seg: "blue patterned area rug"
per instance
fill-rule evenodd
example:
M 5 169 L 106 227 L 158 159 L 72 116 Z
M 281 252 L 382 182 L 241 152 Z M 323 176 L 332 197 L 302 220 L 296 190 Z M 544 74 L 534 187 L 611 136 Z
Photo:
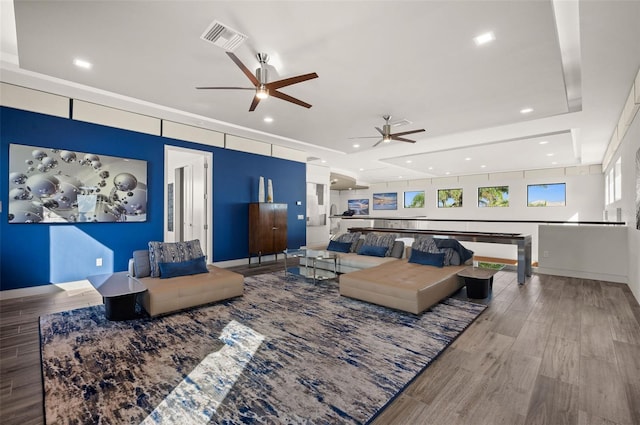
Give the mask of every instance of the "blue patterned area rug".
M 245 296 L 164 317 L 111 323 L 104 318 L 104 306 L 98 306 L 42 316 L 40 324 L 46 423 L 152 424 L 327 424 L 368 422 L 445 349 L 487 307 L 457 299 L 447 299 L 421 315 L 400 312 L 339 296 L 336 282 L 314 284 L 300 279 L 284 281 L 279 273 L 245 278 Z

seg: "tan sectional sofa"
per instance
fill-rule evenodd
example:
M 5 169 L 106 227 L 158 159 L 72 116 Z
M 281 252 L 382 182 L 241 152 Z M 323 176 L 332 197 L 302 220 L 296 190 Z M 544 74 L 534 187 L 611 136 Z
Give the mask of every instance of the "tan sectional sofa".
M 339 276 L 339 290 L 341 295 L 408 312 L 419 314 L 440 301 L 456 292 L 464 285 L 462 279 L 458 277 L 457 273 L 469 265 L 438 267 L 409 263 L 406 258 L 374 267 L 351 272 Z
M 472 263 L 473 252 L 466 249 L 458 243 L 444 242 L 438 242 L 449 248 L 440 249 L 435 241 L 429 237 L 419 237 L 414 240 L 411 248 L 406 249 L 406 258 L 382 263 L 373 267 L 352 271 L 339 276 L 339 290 L 341 295 L 412 313 L 419 314 L 443 299 L 453 294 L 464 286 L 464 280 L 456 274 L 466 268 Z M 433 265 L 417 264 L 409 260 L 412 256 L 412 248 L 442 256 L 441 260 L 443 267 Z M 421 262 L 417 259 L 412 261 Z
M 244 279 L 243 275 L 210 265 L 207 273 L 176 277 L 165 279 L 151 277 L 137 278 L 147 289 L 142 295 L 142 305 L 150 316 L 155 316 L 227 299 L 244 295 Z
M 380 257 L 365 255 L 360 255 L 355 252 L 345 253 L 337 252 L 338 259 L 335 264 L 338 273 L 347 273 L 377 266 L 391 262 L 398 261 L 402 256 L 404 249 L 404 243 L 398 240 L 393 248 L 392 256 L 386 257 Z M 331 259 L 318 259 L 316 262 L 316 268 L 333 271 L 335 262 Z M 300 265 L 311 267 L 311 261 L 304 258 L 300 259 Z M 323 250 L 327 246 L 320 246 L 312 249 L 318 249 Z
M 150 250 L 133 251 L 134 257 L 129 262 L 129 274 L 148 289 L 142 293 L 142 305 L 150 316 L 155 316 L 244 295 L 244 275 L 211 265 L 207 265 L 204 273 L 204 261 L 198 240 L 193 241 L 172 243 L 150 242 Z M 166 278 L 161 278 L 158 270 L 152 270 L 158 266 L 158 262 L 179 264 L 185 260 L 191 260 L 192 256 L 200 261 L 201 267 L 196 274 L 189 274 Z M 163 276 L 171 276 L 170 273 Z

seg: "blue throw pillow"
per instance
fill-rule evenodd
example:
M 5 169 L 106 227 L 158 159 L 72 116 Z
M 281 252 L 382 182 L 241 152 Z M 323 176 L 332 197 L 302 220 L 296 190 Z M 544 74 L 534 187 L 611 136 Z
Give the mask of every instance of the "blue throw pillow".
M 160 275 L 161 279 L 205 273 L 208 272 L 204 256 L 194 259 L 181 262 L 167 263 L 159 263 Z
M 348 253 L 350 252 L 352 243 L 350 242 L 340 242 L 333 240 L 331 240 L 326 250 L 331 251 L 344 253 Z
M 378 246 L 364 245 L 356 252 L 360 255 L 374 256 L 379 257 L 385 257 L 388 249 L 388 247 L 384 246 Z
M 418 264 L 435 266 L 441 268 L 444 266 L 445 253 L 431 253 L 412 249 L 410 258 L 408 262 Z

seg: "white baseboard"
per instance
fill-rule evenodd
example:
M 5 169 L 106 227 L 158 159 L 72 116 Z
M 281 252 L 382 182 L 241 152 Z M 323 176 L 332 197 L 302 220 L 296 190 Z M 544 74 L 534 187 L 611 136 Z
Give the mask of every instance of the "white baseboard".
M 88 289 L 92 289 L 92 287 L 88 280 L 83 280 L 79 281 L 68 282 L 57 284 L 50 284 L 38 286 L 0 291 L 0 300 L 12 299 L 40 295 L 53 294 L 61 292 L 83 291 Z
M 612 282 L 628 284 L 628 276 L 617 275 L 601 273 L 595 273 L 580 271 L 550 268 L 545 268 L 537 267 L 537 273 L 542 274 L 560 276 L 571 277 Z

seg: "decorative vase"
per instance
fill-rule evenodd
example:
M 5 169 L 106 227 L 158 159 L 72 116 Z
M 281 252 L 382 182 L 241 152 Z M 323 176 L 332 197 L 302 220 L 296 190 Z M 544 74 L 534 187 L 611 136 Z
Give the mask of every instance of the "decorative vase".
M 273 189 L 272 180 L 270 179 L 268 179 L 267 196 L 267 202 L 272 203 L 274 198 L 273 195 Z
M 265 192 L 264 177 L 260 175 L 259 179 L 258 198 L 258 202 L 265 202 Z

